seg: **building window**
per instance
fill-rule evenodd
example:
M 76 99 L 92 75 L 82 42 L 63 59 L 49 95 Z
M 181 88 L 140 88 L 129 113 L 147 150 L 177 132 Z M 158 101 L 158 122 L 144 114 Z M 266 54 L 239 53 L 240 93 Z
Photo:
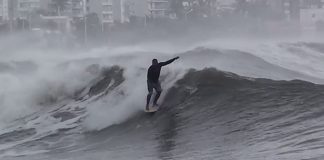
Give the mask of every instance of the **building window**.
M 111 20 L 113 18 L 111 14 L 103 14 L 103 18 L 106 20 Z
M 106 3 L 112 3 L 112 1 L 110 0 L 104 0 L 101 2 Z
M 111 5 L 104 5 L 103 8 L 104 11 L 112 11 L 113 9 Z

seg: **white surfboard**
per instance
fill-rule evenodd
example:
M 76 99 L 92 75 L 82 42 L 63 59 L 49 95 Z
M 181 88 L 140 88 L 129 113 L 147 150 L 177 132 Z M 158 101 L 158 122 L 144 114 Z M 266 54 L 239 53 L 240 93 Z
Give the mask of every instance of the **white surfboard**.
M 153 106 L 149 107 L 149 110 L 144 109 L 145 112 L 149 113 L 153 113 L 159 110 L 160 107 L 158 106 Z

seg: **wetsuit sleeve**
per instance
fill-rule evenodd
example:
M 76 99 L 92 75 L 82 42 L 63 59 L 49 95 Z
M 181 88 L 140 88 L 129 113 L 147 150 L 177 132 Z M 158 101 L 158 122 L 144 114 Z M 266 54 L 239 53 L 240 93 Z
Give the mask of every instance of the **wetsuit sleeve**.
M 173 62 L 180 57 L 175 57 L 177 58 L 174 58 L 164 62 L 160 62 L 159 65 L 164 66 L 169 64 Z

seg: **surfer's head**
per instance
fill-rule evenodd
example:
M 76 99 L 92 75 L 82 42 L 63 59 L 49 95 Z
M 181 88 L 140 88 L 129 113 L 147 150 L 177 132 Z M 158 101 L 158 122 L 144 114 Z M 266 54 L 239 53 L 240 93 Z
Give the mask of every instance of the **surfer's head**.
M 158 60 L 157 59 L 153 59 L 152 62 L 152 64 L 158 64 Z

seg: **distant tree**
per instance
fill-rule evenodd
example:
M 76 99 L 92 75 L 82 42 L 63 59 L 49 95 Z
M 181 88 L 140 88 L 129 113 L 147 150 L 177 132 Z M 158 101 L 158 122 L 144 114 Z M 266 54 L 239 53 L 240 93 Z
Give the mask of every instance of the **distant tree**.
M 67 7 L 69 4 L 69 0 L 52 0 L 52 4 L 51 4 L 52 6 L 55 10 L 56 14 L 60 16 L 61 14 L 61 12 L 65 11 Z

